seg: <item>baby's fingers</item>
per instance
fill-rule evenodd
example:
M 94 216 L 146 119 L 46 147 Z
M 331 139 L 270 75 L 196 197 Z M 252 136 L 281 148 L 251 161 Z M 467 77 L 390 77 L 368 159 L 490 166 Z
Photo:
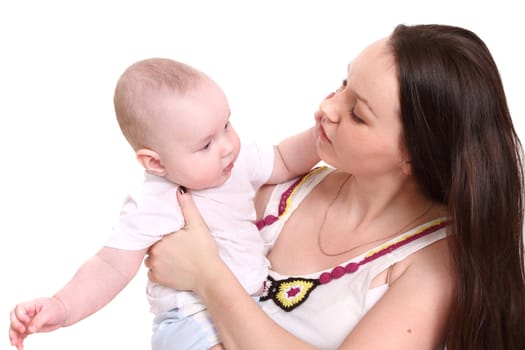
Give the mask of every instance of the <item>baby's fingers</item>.
M 17 305 L 10 313 L 10 319 L 11 325 L 9 329 L 22 334 L 26 332 L 27 324 L 31 321 L 31 317 L 27 314 L 27 310 L 21 305 Z
M 25 324 L 21 322 L 16 315 L 15 310 L 12 310 L 10 314 L 11 324 L 9 330 L 9 338 L 12 346 L 16 346 L 18 350 L 23 350 L 23 341 L 27 336 L 26 328 Z
M 22 336 L 10 328 L 9 331 L 9 337 L 11 345 L 16 347 L 17 349 L 18 350 L 22 350 L 24 349 L 23 342 L 26 336 Z

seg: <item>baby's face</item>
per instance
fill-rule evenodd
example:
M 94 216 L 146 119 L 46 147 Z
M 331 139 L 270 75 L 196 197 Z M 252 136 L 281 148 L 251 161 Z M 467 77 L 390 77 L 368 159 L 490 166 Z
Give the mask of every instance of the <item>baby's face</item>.
M 238 136 L 229 121 L 230 115 L 230 108 L 226 97 L 221 89 L 211 80 L 207 78 L 198 83 L 197 87 L 182 96 L 167 93 L 159 106 L 163 116 L 159 121 L 157 127 L 160 133 L 160 149 L 157 150 L 167 171 L 166 179 L 191 189 L 201 189 L 220 186 L 230 177 L 234 162 L 238 156 L 240 148 L 240 141 Z

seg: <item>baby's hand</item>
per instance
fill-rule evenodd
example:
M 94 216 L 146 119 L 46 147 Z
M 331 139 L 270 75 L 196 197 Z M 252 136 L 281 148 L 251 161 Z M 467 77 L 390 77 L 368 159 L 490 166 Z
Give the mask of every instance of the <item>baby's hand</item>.
M 11 345 L 15 346 L 19 350 L 24 350 L 23 341 L 29 334 L 40 332 L 50 332 L 64 325 L 66 320 L 66 310 L 62 301 L 55 297 L 51 298 L 41 298 L 19 304 L 10 312 L 10 325 L 9 334 Z

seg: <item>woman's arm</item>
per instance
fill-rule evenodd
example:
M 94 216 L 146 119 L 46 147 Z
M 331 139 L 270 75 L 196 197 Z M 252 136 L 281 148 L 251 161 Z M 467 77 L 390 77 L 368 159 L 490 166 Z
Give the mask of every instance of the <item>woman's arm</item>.
M 201 285 L 198 293 L 208 308 L 225 348 L 229 350 L 236 349 L 315 349 L 297 338 L 279 326 L 270 318 L 263 311 L 245 291 L 227 267 L 222 263 L 211 269 L 208 283 Z

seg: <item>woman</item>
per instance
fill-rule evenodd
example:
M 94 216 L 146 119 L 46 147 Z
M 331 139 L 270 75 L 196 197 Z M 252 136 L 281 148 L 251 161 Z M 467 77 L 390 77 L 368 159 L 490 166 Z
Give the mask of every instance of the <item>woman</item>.
M 523 260 L 523 178 L 520 143 L 512 124 L 498 70 L 486 46 L 474 33 L 461 28 L 437 25 L 400 26 L 390 36 L 367 47 L 348 67 L 348 74 L 341 87 L 322 102 L 316 115 L 319 157 L 333 168 L 319 168 L 294 182 L 260 190 L 256 203 L 260 214 L 261 233 L 269 245 L 268 257 L 272 265 L 259 306 L 246 294 L 219 258 L 217 250 L 188 194 L 178 196 L 187 221 L 185 229 L 164 239 L 152 248 L 146 262 L 151 280 L 176 288 L 195 290 L 207 305 L 226 349 L 308 349 L 435 349 L 446 345 L 448 349 L 522 349 L 525 343 L 525 284 Z

